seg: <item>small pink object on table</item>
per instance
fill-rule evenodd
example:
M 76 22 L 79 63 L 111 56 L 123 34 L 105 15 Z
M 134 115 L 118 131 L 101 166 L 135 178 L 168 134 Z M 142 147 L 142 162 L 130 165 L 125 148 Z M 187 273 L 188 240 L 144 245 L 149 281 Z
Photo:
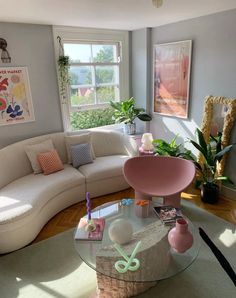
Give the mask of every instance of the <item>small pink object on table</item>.
M 164 205 L 170 205 L 177 208 L 180 208 L 181 192 L 191 183 L 195 176 L 195 166 L 191 161 L 175 157 L 157 156 L 142 156 L 138 157 L 134 157 L 127 160 L 124 165 L 124 175 L 127 182 L 135 191 L 135 200 L 152 199 L 153 196 L 159 197 L 163 197 L 164 201 Z
M 168 235 L 168 240 L 170 245 L 173 249 L 179 253 L 183 253 L 190 248 L 193 244 L 193 237 L 191 233 L 188 229 L 188 224 L 186 220 L 182 218 L 181 219 L 177 219 L 176 224 L 176 226 L 172 229 L 170 231 Z
M 155 154 L 154 151 L 150 150 L 146 151 L 148 150 L 145 150 L 141 147 L 139 147 L 139 156 L 146 156 L 146 155 L 150 156 L 151 154 L 151 156 Z

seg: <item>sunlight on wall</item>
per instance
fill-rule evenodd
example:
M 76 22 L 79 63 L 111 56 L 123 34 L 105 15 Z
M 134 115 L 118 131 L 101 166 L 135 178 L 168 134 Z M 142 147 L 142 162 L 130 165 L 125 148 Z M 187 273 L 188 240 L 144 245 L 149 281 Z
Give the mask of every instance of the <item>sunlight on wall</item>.
M 236 229 L 234 232 L 230 229 L 225 229 L 225 231 L 219 236 L 219 240 L 227 247 L 231 247 L 232 245 L 236 244 Z

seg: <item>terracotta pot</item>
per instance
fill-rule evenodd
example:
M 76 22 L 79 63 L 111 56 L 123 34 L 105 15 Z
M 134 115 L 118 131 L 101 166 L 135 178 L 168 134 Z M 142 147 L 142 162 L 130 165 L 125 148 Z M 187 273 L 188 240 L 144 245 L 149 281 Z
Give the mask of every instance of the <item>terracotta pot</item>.
M 188 229 L 188 223 L 185 219 L 181 218 L 176 221 L 176 226 L 170 230 L 169 234 L 168 235 L 168 240 L 170 245 L 173 249 L 179 253 L 183 253 L 191 247 L 193 243 L 193 237 L 191 233 Z
M 201 200 L 206 203 L 213 204 L 217 202 L 218 202 L 219 198 L 219 186 L 217 184 L 213 183 L 204 183 L 201 190 Z

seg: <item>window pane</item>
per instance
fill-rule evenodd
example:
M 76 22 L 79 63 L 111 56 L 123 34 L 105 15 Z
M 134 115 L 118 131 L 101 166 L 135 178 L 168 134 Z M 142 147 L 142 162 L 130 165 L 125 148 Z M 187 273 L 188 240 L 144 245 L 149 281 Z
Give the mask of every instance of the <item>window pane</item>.
M 71 85 L 76 85 L 74 86 L 83 85 L 91 85 L 92 83 L 92 70 L 90 66 L 78 66 L 80 67 L 75 66 L 71 66 L 69 72 L 71 80 Z
M 113 117 L 114 111 L 112 108 L 107 108 L 105 109 L 97 109 L 85 111 L 74 112 L 70 113 L 71 125 L 73 130 L 81 129 L 85 129 L 95 127 L 103 126 L 112 124 L 116 123 Z
M 84 87 L 81 88 L 71 85 L 71 105 L 74 106 L 85 105 L 94 104 L 95 102 L 95 95 L 94 88 Z
M 99 62 L 101 63 L 106 62 L 117 62 L 117 46 L 115 45 L 96 45 L 92 44 L 93 62 Z
M 64 44 L 64 51 L 65 55 L 69 56 L 72 63 L 86 62 L 90 62 L 92 61 L 91 54 L 91 45 L 87 44 L 72 44 L 68 43 L 70 44 Z
M 97 99 L 98 103 L 108 103 L 110 101 L 118 101 L 119 97 L 119 88 L 115 86 L 106 86 L 102 87 L 97 87 L 96 89 L 97 95 Z
M 118 73 L 118 66 L 96 66 L 95 68 L 96 80 L 96 84 L 115 84 L 119 84 Z

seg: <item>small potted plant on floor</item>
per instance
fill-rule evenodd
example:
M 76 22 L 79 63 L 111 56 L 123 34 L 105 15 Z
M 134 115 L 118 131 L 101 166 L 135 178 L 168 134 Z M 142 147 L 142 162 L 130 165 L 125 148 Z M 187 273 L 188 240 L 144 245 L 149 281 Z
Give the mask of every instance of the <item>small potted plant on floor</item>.
M 136 128 L 134 120 L 137 118 L 141 120 L 142 121 L 151 121 L 152 119 L 151 115 L 146 114 L 144 109 L 142 108 L 137 108 L 135 105 L 134 97 L 124 101 L 118 102 L 114 102 L 110 101 L 110 105 L 114 110 L 114 117 L 117 123 L 124 123 L 125 125 L 125 132 L 129 134 L 135 134 L 136 132 Z
M 210 139 L 208 145 L 204 138 L 203 133 L 197 128 L 197 135 L 198 143 L 191 139 L 190 141 L 198 151 L 200 151 L 203 156 L 204 160 L 202 164 L 201 164 L 196 161 L 194 161 L 196 167 L 200 175 L 199 184 L 202 185 L 201 192 L 201 198 L 203 202 L 210 203 L 212 204 L 217 202 L 219 198 L 219 181 L 226 181 L 230 183 L 233 183 L 228 177 L 224 176 L 219 176 L 217 171 L 219 162 L 221 161 L 224 155 L 230 151 L 234 144 L 232 144 L 223 148 L 221 140 L 222 134 L 219 132 L 217 137 L 210 136 Z

